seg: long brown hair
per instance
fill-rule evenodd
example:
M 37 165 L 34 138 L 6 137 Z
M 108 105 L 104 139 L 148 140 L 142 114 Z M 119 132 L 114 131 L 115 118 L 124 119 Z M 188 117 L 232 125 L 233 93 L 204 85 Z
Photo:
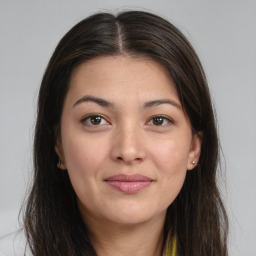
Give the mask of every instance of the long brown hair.
M 64 99 L 67 92 L 72 71 L 81 63 L 101 55 L 118 55 L 125 54 L 136 57 L 141 56 L 147 57 L 158 62 L 166 68 L 174 82 L 183 108 L 191 123 L 193 132 L 199 132 L 203 134 L 201 154 L 197 167 L 192 171 L 188 172 L 183 187 L 175 201 L 169 206 L 164 229 L 166 240 L 169 233 L 176 234 L 179 256 L 227 256 L 227 216 L 216 183 L 216 172 L 218 168 L 219 154 L 219 145 L 215 122 L 215 118 L 205 74 L 198 58 L 191 45 L 178 29 L 163 18 L 146 12 L 134 11 L 120 13 L 116 16 L 109 13 L 99 13 L 83 20 L 76 25 L 61 39 L 50 60 L 44 75 L 39 93 L 37 119 L 34 143 L 34 177 L 32 189 L 27 201 L 24 219 L 27 240 L 33 254 L 37 256 L 60 255 L 75 256 L 96 255 L 88 237 L 86 227 L 82 220 L 77 206 L 76 195 L 73 189 L 67 173 L 62 171 L 57 168 L 58 157 L 54 149 L 56 138 L 58 132 Z

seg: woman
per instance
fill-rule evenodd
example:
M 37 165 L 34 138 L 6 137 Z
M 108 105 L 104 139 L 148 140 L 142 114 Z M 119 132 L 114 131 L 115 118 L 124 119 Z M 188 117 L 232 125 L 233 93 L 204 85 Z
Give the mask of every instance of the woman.
M 146 255 L 227 256 L 227 218 L 216 183 L 216 173 L 219 149 L 213 110 L 205 76 L 198 57 L 189 43 L 179 30 L 162 18 L 146 12 L 130 11 L 114 16 L 108 13 L 99 13 L 80 22 L 65 35 L 55 50 L 44 75 L 39 93 L 38 110 L 34 147 L 34 182 L 26 207 L 24 222 L 27 241 L 32 254 L 37 256 L 50 255 Z

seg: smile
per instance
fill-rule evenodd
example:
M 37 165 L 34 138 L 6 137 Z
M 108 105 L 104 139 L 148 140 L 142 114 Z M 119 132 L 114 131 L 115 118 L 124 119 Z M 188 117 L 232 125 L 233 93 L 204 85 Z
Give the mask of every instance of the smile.
M 133 194 L 138 192 L 149 186 L 154 181 L 148 177 L 142 175 L 136 174 L 134 175 L 117 175 L 106 178 L 108 179 L 103 180 L 109 185 L 115 189 L 124 193 L 129 194 Z

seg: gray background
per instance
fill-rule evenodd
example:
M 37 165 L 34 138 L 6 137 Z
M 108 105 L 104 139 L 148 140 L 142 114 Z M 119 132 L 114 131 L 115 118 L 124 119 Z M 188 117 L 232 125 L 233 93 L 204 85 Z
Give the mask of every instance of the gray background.
M 47 63 L 57 43 L 67 30 L 83 18 L 97 11 L 115 11 L 129 9 L 152 11 L 166 18 L 180 28 L 189 39 L 197 51 L 205 68 L 209 80 L 209 84 L 215 104 L 219 123 L 219 128 L 222 146 L 226 162 L 222 165 L 226 170 L 226 187 L 222 189 L 230 220 L 230 256 L 256 256 L 256 245 L 255 241 L 256 225 L 256 170 L 255 166 L 256 144 L 256 1 L 250 0 L 241 1 L 209 0 L 165 0 L 152 1 L 140 0 L 123 0 L 119 1 L 109 0 L 80 1 L 76 0 L 69 1 L 65 0 L 24 1 L 0 0 L 0 146 L 0 236 L 15 230 L 18 226 L 17 215 L 29 181 L 32 167 L 32 158 L 31 153 L 37 93 L 42 76 Z M 225 175 L 220 177 L 220 183 L 224 185 Z

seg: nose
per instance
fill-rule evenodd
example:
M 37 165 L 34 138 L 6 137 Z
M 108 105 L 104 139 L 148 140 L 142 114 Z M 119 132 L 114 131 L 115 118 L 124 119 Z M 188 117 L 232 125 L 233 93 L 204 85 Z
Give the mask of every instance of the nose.
M 122 162 L 129 165 L 142 162 L 145 158 L 146 155 L 144 146 L 143 145 L 143 137 L 136 126 L 130 126 L 132 125 L 121 128 L 121 127 L 116 131 L 114 135 L 111 153 L 111 156 L 113 160 L 118 162 Z

